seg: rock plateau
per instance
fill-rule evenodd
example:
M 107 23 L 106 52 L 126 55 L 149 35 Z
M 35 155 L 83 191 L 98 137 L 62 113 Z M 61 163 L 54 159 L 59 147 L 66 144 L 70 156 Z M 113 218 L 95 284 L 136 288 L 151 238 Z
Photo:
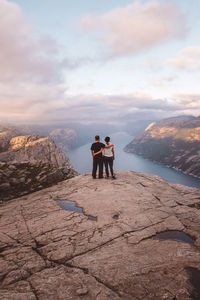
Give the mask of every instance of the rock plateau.
M 80 175 L 43 190 L 0 204 L 0 299 L 9 300 L 82 300 L 108 300 L 112 299 L 133 300 L 195 300 L 200 299 L 200 290 L 199 286 L 200 270 L 200 190 L 170 183 L 157 176 L 131 172 L 117 172 L 117 180 L 93 180 L 90 175 Z M 194 244 L 173 240 L 160 240 L 156 238 L 158 233 L 167 231 L 176 231 L 183 232 L 193 238 Z M 57 204 L 66 200 L 74 201 L 77 207 L 82 207 L 83 213 L 74 211 L 62 210 Z M 96 221 L 89 218 L 89 216 L 96 217 Z

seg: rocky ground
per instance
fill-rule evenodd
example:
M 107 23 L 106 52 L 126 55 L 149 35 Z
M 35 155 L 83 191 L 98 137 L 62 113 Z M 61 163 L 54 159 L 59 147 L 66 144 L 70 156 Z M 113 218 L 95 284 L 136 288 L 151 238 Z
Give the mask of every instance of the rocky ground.
M 9 300 L 45 300 L 64 299 L 105 300 L 109 299 L 138 300 L 183 300 L 200 299 L 199 279 L 200 275 L 200 190 L 170 183 L 157 176 L 146 175 L 141 173 L 127 172 L 117 172 L 117 180 L 97 179 L 93 180 L 90 175 L 81 175 L 48 188 L 0 205 L 0 299 Z M 171 240 L 156 240 L 156 233 L 173 230 L 182 231 L 194 239 L 194 244 Z M 63 210 L 57 205 L 57 200 L 75 201 L 77 206 L 83 208 L 83 213 Z M 87 216 L 97 217 L 96 221 L 91 219 Z
M 56 168 L 53 164 L 49 163 L 45 163 L 41 161 L 35 162 L 24 162 L 20 163 L 14 162 L 0 162 L 0 203 L 20 196 L 25 195 L 30 193 L 53 185 L 61 181 L 74 177 L 76 173 L 73 168 Z

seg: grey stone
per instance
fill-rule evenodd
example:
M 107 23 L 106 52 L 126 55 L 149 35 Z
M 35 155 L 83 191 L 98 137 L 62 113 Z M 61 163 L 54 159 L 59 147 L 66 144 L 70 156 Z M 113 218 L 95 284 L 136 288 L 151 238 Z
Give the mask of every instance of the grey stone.
M 117 180 L 111 182 L 105 179 L 93 181 L 91 175 L 81 175 L 20 198 L 1 204 L 0 209 L 0 299 L 28 299 L 34 296 L 38 300 L 55 299 L 91 300 L 96 299 L 106 300 L 110 299 L 135 300 L 170 300 L 174 299 L 183 300 L 191 300 L 194 292 L 198 294 L 187 267 L 200 273 L 200 210 L 194 206 L 200 200 L 200 190 L 170 183 L 156 176 L 130 172 L 117 172 Z M 171 230 L 181 231 L 191 236 L 194 240 L 194 245 L 174 240 L 158 240 L 154 238 L 157 233 Z M 57 200 L 75 201 L 77 207 L 81 207 L 84 213 L 64 210 L 57 205 Z M 96 221 L 88 219 L 88 216 L 96 217 Z M 112 219 L 116 214 L 119 219 Z

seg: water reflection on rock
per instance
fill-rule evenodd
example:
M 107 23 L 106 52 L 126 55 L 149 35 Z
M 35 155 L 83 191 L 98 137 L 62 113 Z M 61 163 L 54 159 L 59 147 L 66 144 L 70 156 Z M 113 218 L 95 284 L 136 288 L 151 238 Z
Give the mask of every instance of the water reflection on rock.
M 82 208 L 75 205 L 77 204 L 73 201 L 65 200 L 56 200 L 56 202 L 61 208 L 65 210 L 72 211 L 76 212 L 81 213 L 88 217 L 88 219 L 93 221 L 97 221 L 97 217 L 91 216 L 84 213 Z
M 158 233 L 155 235 L 154 239 L 165 240 L 173 240 L 182 242 L 190 244 L 194 244 L 194 239 L 193 239 L 188 235 L 185 233 L 181 231 L 171 230 L 167 231 L 166 231 Z

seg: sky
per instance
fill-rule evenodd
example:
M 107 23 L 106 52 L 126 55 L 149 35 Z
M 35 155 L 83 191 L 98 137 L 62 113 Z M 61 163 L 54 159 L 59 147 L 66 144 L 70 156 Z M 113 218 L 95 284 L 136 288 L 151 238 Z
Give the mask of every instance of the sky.
M 99 1 L 89 0 L 12 0 L 0 0 L 0 122 L 27 123 L 37 124 L 48 123 L 78 122 L 86 124 L 98 123 L 123 124 L 132 120 L 159 119 L 181 115 L 200 115 L 200 0 L 103 0 Z

